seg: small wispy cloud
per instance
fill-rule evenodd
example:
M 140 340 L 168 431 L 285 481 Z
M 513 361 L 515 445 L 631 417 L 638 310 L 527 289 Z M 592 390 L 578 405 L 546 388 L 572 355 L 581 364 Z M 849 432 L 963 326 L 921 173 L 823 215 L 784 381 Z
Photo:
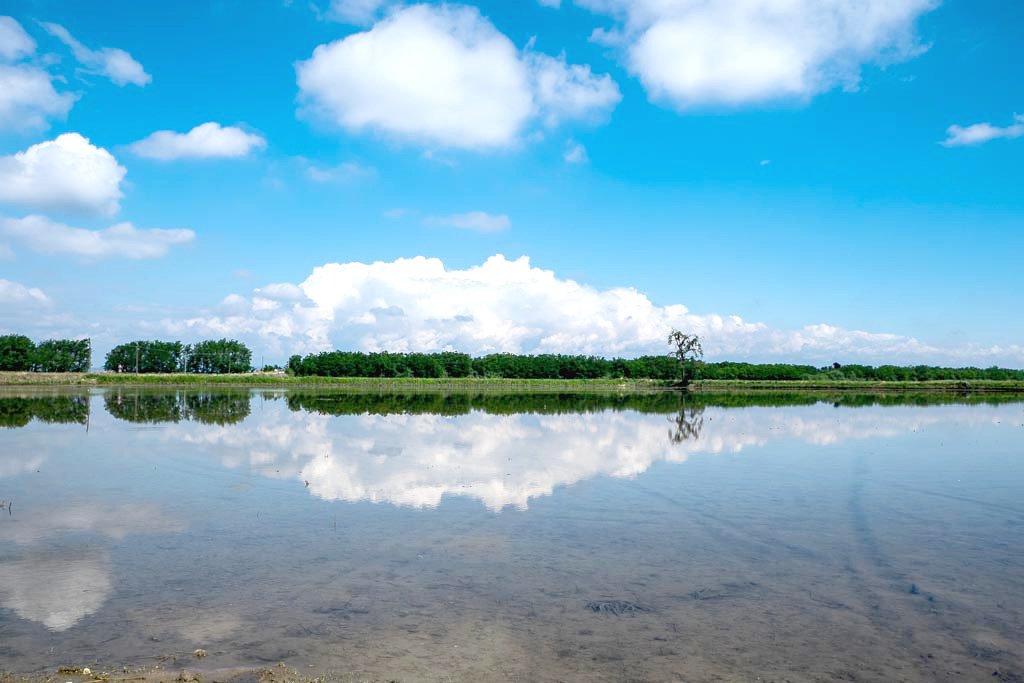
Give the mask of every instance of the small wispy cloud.
M 11 61 L 32 55 L 36 48 L 36 43 L 16 20 L 8 16 L 0 16 L 0 60 Z
M 0 278 L 0 304 L 16 306 L 31 305 L 48 305 L 52 302 L 40 289 L 33 287 L 28 287 L 20 283 Z
M 1001 138 L 1013 139 L 1024 135 L 1024 115 L 1015 115 L 1013 124 L 1003 127 L 994 126 L 986 122 L 974 124 L 964 127 L 953 124 L 947 130 L 947 139 L 939 143 L 946 147 L 979 145 L 994 139 Z
M 361 179 L 374 177 L 378 174 L 375 168 L 351 160 L 329 168 L 322 168 L 311 165 L 307 168 L 307 176 L 316 183 L 349 182 Z
M 165 255 L 172 247 L 194 241 L 195 233 L 190 229 L 139 229 L 129 222 L 122 222 L 101 230 L 91 230 L 69 226 L 39 215 L 30 215 L 23 218 L 12 218 L 0 217 L 0 235 L 17 242 L 38 253 L 67 255 L 91 261 L 112 257 L 135 259 L 157 258 Z
M 505 214 L 496 215 L 481 211 L 470 212 L 445 216 L 435 216 L 427 217 L 424 221 L 427 225 L 451 227 L 483 233 L 495 233 L 503 231 L 509 228 L 511 224 L 509 217 Z
M 127 51 L 117 48 L 104 47 L 97 50 L 91 50 L 73 37 L 63 26 L 53 23 L 40 22 L 41 26 L 49 33 L 70 47 L 75 59 L 88 69 L 107 77 L 115 84 L 122 87 L 130 83 L 143 87 L 153 79 Z
M 389 220 L 398 220 L 407 216 L 415 214 L 417 212 L 404 208 L 396 207 L 383 211 L 382 215 Z
M 563 157 L 567 163 L 574 164 L 582 164 L 587 163 L 589 159 L 586 148 L 582 144 L 571 139 L 567 142 Z

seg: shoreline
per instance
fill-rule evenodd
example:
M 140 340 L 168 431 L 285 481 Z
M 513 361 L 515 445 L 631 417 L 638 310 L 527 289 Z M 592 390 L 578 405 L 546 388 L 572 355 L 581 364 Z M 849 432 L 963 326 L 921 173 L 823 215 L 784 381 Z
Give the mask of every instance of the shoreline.
M 673 381 L 644 379 L 637 380 L 604 378 L 600 379 L 406 378 L 301 377 L 270 373 L 222 374 L 153 374 L 0 372 L 0 386 L 68 386 L 91 387 L 145 386 L 158 387 L 264 387 L 366 390 L 491 391 L 528 392 L 546 391 L 599 392 L 620 392 L 685 391 Z M 936 380 L 932 381 L 820 380 L 695 380 L 684 390 L 690 394 L 785 392 L 938 393 L 954 394 L 975 393 L 1024 393 L 1024 380 Z

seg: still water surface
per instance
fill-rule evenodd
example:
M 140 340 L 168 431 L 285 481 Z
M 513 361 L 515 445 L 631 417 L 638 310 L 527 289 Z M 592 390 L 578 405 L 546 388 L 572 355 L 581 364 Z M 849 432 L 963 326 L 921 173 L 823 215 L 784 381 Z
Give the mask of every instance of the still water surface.
M 678 396 L 366 395 L 252 391 L 216 392 L 93 390 L 87 393 L 20 392 L 0 396 L 0 671 L 41 676 L 60 665 L 141 666 L 203 647 L 210 656 L 188 666 L 211 669 L 284 663 L 310 675 L 409 681 L 1003 680 L 1024 679 L 1024 403 L 845 400 L 839 404 L 796 398 L 681 400 Z

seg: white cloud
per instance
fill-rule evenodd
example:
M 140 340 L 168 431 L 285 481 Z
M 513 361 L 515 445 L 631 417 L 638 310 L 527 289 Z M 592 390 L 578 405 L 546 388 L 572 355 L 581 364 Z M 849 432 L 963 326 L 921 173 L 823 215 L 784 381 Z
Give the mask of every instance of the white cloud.
M 49 119 L 65 117 L 73 104 L 76 97 L 68 93 L 57 93 L 52 84 L 53 77 L 46 71 L 33 63 L 13 64 L 19 60 L 35 55 L 36 43 L 16 20 L 8 16 L 0 16 L 0 62 L 12 62 L 8 64 L 0 63 L 0 129 L 7 128 L 24 131 L 46 128 Z
M 28 64 L 10 65 L 0 64 L 0 128 L 10 128 L 18 130 L 34 130 L 46 128 L 49 119 L 66 117 L 76 98 L 69 93 L 59 93 L 53 88 L 51 75 L 42 69 Z
M 576 164 L 581 164 L 586 163 L 589 159 L 586 149 L 582 144 L 570 139 L 566 145 L 563 157 L 567 163 Z
M 638 76 L 652 97 L 680 109 L 704 105 L 738 105 L 782 98 L 806 98 L 841 85 L 852 90 L 858 85 L 862 64 L 883 64 L 907 60 L 924 50 L 917 38 L 914 25 L 917 18 L 937 5 L 936 0 L 718 0 L 576 0 L 578 4 L 623 20 L 613 31 L 596 30 L 593 39 L 606 43 L 617 43 L 624 49 L 626 66 Z
M 130 54 L 122 49 L 105 47 L 95 50 L 90 50 L 74 38 L 62 25 L 42 22 L 39 24 L 49 33 L 70 47 L 75 58 L 87 68 L 108 78 L 117 85 L 122 87 L 130 83 L 143 87 L 153 79 L 147 74 L 141 64 L 132 58 Z
M 111 216 L 119 210 L 119 199 L 123 196 L 120 186 L 126 171 L 107 150 L 92 145 L 88 139 L 77 133 L 65 133 L 52 140 L 33 145 L 24 151 L 10 156 L 0 157 L 0 201 L 35 208 L 50 210 L 63 210 L 87 214 Z
M 49 298 L 40 289 L 23 285 L 6 279 L 0 278 L 0 302 L 3 306 L 48 305 L 51 303 Z
M 0 60 L 12 61 L 34 54 L 36 47 L 36 43 L 24 30 L 20 23 L 10 16 L 0 16 Z
M 371 29 L 316 48 L 311 58 L 295 65 L 303 109 L 350 131 L 373 130 L 404 141 L 468 149 L 502 148 L 518 143 L 527 124 L 541 117 L 549 125 L 571 118 L 586 118 L 611 109 L 620 98 L 618 89 L 608 76 L 594 76 L 586 66 L 568 65 L 564 57 L 554 58 L 532 52 L 531 46 L 521 52 L 473 7 L 416 5 L 395 10 Z
M 137 229 L 129 222 L 123 222 L 101 230 L 90 230 L 72 227 L 38 215 L 30 215 L 20 219 L 0 217 L 0 235 L 17 241 L 39 253 L 72 255 L 86 260 L 95 260 L 114 257 L 137 259 L 155 258 L 165 255 L 171 247 L 191 242 L 196 235 L 193 231 L 185 229 Z
M 179 133 L 168 130 L 157 131 L 131 145 L 132 150 L 137 156 L 165 161 L 183 159 L 237 158 L 246 156 L 255 149 L 262 149 L 266 147 L 266 140 L 259 135 L 248 133 L 240 128 L 232 126 L 223 127 L 216 122 L 206 122 L 195 127 L 186 133 Z
M 491 233 L 500 232 L 509 228 L 511 224 L 508 216 L 504 214 L 496 215 L 480 211 L 475 211 L 447 216 L 437 216 L 425 218 L 425 223 L 431 225 L 446 226 L 484 233 Z
M 1000 138 L 1012 139 L 1024 135 L 1024 115 L 1015 115 L 1013 124 L 1005 127 L 993 126 L 987 122 L 975 124 L 964 127 L 957 125 L 951 125 L 947 130 L 948 138 L 940 143 L 947 147 L 971 145 L 978 145 L 993 139 Z
M 538 3 L 543 6 L 557 9 L 561 7 L 561 0 L 538 0 Z
M 534 81 L 535 100 L 547 125 L 555 125 L 562 120 L 586 118 L 605 114 L 616 106 L 621 99 L 619 88 L 609 75 L 594 76 L 588 65 L 568 65 L 564 54 L 557 58 L 534 52 L 526 52 L 525 57 Z
M 298 286 L 308 300 L 267 310 L 242 297 L 230 314 L 198 316 L 187 320 L 165 320 L 158 326 L 162 333 L 217 336 L 231 333 L 252 339 L 270 353 L 288 354 L 335 349 L 378 351 L 435 351 L 449 349 L 476 354 L 504 351 L 526 353 L 580 353 L 610 356 L 666 353 L 666 335 L 673 326 L 702 336 L 709 359 L 740 358 L 818 363 L 843 362 L 930 362 L 964 364 L 1024 363 L 1024 345 L 985 347 L 967 344 L 954 348 L 937 347 L 903 335 L 852 330 L 821 324 L 786 330 L 715 313 L 694 314 L 681 304 L 657 305 L 641 292 L 625 287 L 602 290 L 557 277 L 553 272 L 534 267 L 526 257 L 511 261 L 499 255 L 466 269 L 446 269 L 440 259 L 415 258 L 373 263 L 331 263 L 318 267 Z
M 365 25 L 372 24 L 385 6 L 389 4 L 391 0 L 331 0 L 327 14 L 328 18 L 356 25 Z

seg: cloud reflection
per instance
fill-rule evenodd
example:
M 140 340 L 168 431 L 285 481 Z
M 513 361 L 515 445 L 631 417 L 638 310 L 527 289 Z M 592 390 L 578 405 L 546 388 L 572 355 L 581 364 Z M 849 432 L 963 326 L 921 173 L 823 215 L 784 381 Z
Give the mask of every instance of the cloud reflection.
M 57 632 L 69 629 L 85 617 L 99 610 L 113 591 L 114 582 L 110 550 L 96 545 L 81 546 L 77 536 L 84 534 L 119 541 L 132 534 L 163 533 L 179 533 L 185 530 L 184 523 L 166 515 L 152 503 L 107 504 L 83 500 L 34 510 L 27 504 L 0 527 L 0 543 L 14 543 L 28 548 L 0 562 L 0 605 L 12 610 L 22 618 L 38 622 Z M 42 549 L 52 539 L 58 539 L 59 549 Z
M 114 540 L 120 540 L 131 534 L 156 533 L 180 533 L 186 528 L 183 523 L 162 513 L 156 505 L 148 503 L 128 503 L 117 505 L 81 501 L 35 513 L 25 518 L 19 518 L 17 524 L 6 524 L 0 527 L 0 541 L 12 541 L 21 545 L 34 544 L 46 538 L 62 534 L 87 532 L 101 535 Z
M 4 562 L 0 577 L 0 603 L 23 618 L 41 623 L 51 630 L 59 632 L 69 629 L 84 617 L 98 610 L 112 591 L 111 564 L 109 551 L 92 548 L 66 548 L 59 551 L 31 551 L 16 559 Z
M 525 510 L 531 499 L 549 495 L 557 488 L 600 476 L 634 477 L 658 462 L 682 462 L 695 453 L 734 453 L 785 439 L 824 447 L 856 439 L 889 438 L 939 425 L 971 424 L 992 421 L 992 409 L 983 406 L 875 407 L 836 410 L 828 403 L 781 410 L 770 408 L 733 409 L 712 407 L 671 416 L 621 411 L 544 415 L 529 413 L 498 415 L 477 411 L 457 416 L 426 414 L 351 415 L 334 416 L 286 411 L 280 404 L 263 412 L 260 421 L 244 429 L 226 427 L 164 433 L 162 438 L 179 439 L 210 451 L 231 467 L 247 467 L 268 477 L 307 481 L 310 493 L 328 500 L 384 502 L 402 506 L 436 507 L 446 495 L 469 496 L 495 512 L 509 506 Z

